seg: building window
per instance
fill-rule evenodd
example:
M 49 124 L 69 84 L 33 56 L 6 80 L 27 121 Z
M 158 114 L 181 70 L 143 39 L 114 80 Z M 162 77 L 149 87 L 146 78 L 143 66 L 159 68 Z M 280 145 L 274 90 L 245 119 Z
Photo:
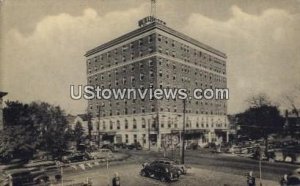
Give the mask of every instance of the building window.
M 154 65 L 154 63 L 150 58 L 149 63 L 149 67 L 153 67 Z
M 131 84 L 134 84 L 135 82 L 135 77 L 131 76 Z
M 146 121 L 143 117 L 142 120 L 142 128 L 146 128 Z
M 117 129 L 120 130 L 120 122 L 121 121 L 117 120 Z
M 167 48 L 165 54 L 168 55 L 169 55 L 169 50 Z
M 140 69 L 143 69 L 144 67 L 144 65 L 141 61 L 140 65 Z
M 143 44 L 143 40 L 141 38 L 139 41 L 139 46 L 142 46 Z
M 151 109 L 152 110 L 150 111 L 155 112 L 155 108 L 152 104 Z
M 133 129 L 137 129 L 137 125 L 135 117 L 133 120 Z
M 152 43 L 153 40 L 151 35 L 149 35 L 148 38 L 148 43 Z
M 103 127 L 102 125 L 104 131 L 105 129 L 106 131 L 106 124 L 104 120 L 103 122 Z
M 150 78 L 154 78 L 154 74 L 153 71 L 150 71 Z
M 143 81 L 144 79 L 144 74 L 140 74 L 140 80 Z
M 158 35 L 158 41 L 161 41 L 162 40 L 162 36 L 160 35 Z
M 130 142 L 128 140 L 128 134 L 125 134 L 125 143 L 126 143 Z
M 133 135 L 134 139 L 134 143 L 137 143 L 137 134 L 135 134 Z
M 171 121 L 169 117 L 168 122 L 168 128 L 171 128 Z
M 160 45 L 158 48 L 158 52 L 161 53 L 162 53 L 162 49 Z
M 175 51 L 172 51 L 172 57 L 175 57 L 176 56 Z
M 128 121 L 129 120 L 125 119 L 125 129 L 128 129 Z
M 110 121 L 110 130 L 113 130 L 113 123 L 114 122 Z

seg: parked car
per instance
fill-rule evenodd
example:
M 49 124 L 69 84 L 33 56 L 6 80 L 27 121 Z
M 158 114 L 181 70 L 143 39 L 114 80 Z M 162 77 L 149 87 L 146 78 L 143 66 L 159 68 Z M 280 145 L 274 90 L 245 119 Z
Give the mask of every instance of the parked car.
M 109 158 L 113 157 L 113 154 L 111 150 L 109 149 L 99 149 L 99 150 L 87 153 L 88 158 L 91 159 L 102 159 Z
M 118 143 L 114 145 L 116 146 L 115 147 L 119 148 L 126 149 L 127 147 L 126 143 Z
M 117 147 L 118 146 L 116 146 L 113 144 L 104 144 L 104 146 L 103 144 L 101 148 L 104 149 L 109 149 L 113 152 L 118 152 L 119 151 Z
M 62 162 L 65 163 L 70 163 L 75 162 L 86 161 L 88 158 L 85 153 L 75 153 L 65 156 L 62 157 Z
M 144 164 L 143 168 L 140 172 L 140 175 L 145 177 L 149 177 L 153 178 L 158 179 L 163 182 L 166 182 L 178 180 L 180 175 L 179 176 L 178 170 L 175 169 L 170 165 L 158 163 L 153 162 L 153 163 L 148 164 Z
M 30 168 L 32 169 L 26 168 L 18 168 L 20 169 L 15 169 L 6 171 L 2 174 L 3 182 L 2 181 L 1 186 L 9 186 L 11 185 L 16 186 L 33 185 L 37 185 L 41 183 L 45 183 L 43 184 L 45 185 L 49 184 L 49 178 L 48 174 L 44 171 L 37 168 Z
M 47 178 L 47 180 L 55 180 L 55 181 L 60 180 L 61 176 L 61 174 L 60 167 L 55 163 L 57 162 L 51 161 L 32 161 L 27 164 L 24 165 L 24 167 L 31 169 L 37 169 L 35 170 L 45 171 L 47 174 L 44 178 L 48 177 Z M 38 177 L 42 177 L 44 176 L 40 176 Z M 46 180 L 46 179 L 42 179 L 45 180 Z M 37 178 L 36 180 L 38 180 Z
M 287 185 L 290 186 L 299 186 L 300 184 L 300 170 L 299 168 L 293 171 L 293 172 L 289 174 L 287 181 Z
M 169 165 L 173 166 L 178 172 L 180 174 L 187 174 L 187 169 L 190 167 L 188 167 L 183 164 L 179 164 L 179 163 L 169 159 L 165 158 L 163 159 L 159 159 L 152 162 L 155 163 Z
M 138 150 L 142 150 L 142 145 L 141 147 L 140 143 L 134 143 L 129 145 L 126 147 L 130 150 L 134 150 L 132 149 Z

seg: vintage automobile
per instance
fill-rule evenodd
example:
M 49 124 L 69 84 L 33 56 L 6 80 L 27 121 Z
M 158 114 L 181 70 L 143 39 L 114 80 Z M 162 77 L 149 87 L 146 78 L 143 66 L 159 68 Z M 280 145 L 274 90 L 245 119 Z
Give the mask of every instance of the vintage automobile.
M 126 147 L 130 150 L 134 150 L 132 149 L 138 150 L 142 150 L 142 146 L 138 143 L 133 143 L 129 145 Z
M 101 159 L 112 158 L 113 156 L 113 154 L 111 150 L 109 149 L 99 149 L 99 150 L 91 152 L 86 153 L 87 157 L 90 159 Z
M 177 169 L 170 165 L 159 163 L 153 162 L 149 164 L 143 164 L 143 167 L 141 171 L 140 170 L 140 175 L 145 177 L 149 177 L 153 178 L 158 179 L 163 182 L 168 182 L 178 180 L 180 175 L 179 174 Z
M 46 172 L 48 174 L 45 176 L 41 175 L 40 178 L 34 178 L 38 181 L 39 179 L 43 179 L 40 181 L 47 181 L 51 180 L 56 181 L 60 180 L 61 176 L 61 172 L 60 168 L 55 161 L 32 161 L 27 164 L 24 165 L 24 167 L 25 167 L 32 170 L 32 169 Z M 34 173 L 34 171 L 31 172 Z
M 85 155 L 87 154 L 81 153 L 73 153 L 66 156 L 63 156 L 62 158 L 62 162 L 65 163 L 69 163 L 76 162 L 85 161 L 89 158 Z
M 172 160 L 165 158 L 161 158 L 163 159 L 158 159 L 152 162 L 157 163 L 164 164 L 173 166 L 174 168 L 178 170 L 179 174 L 187 174 L 187 169 L 190 167 L 187 167 L 187 166 L 183 164 L 179 164 L 179 163 Z
M 37 168 L 32 169 L 26 168 L 18 168 L 20 169 L 16 169 L 5 171 L 2 175 L 2 179 L 4 180 L 0 182 L 1 184 L 1 186 L 9 186 L 13 185 L 14 186 L 37 185 L 43 183 L 45 185 L 49 184 L 49 178 L 48 174 L 44 171 Z
M 300 170 L 299 168 L 293 171 L 293 172 L 289 174 L 287 181 L 287 185 L 290 186 L 299 186 L 300 184 Z

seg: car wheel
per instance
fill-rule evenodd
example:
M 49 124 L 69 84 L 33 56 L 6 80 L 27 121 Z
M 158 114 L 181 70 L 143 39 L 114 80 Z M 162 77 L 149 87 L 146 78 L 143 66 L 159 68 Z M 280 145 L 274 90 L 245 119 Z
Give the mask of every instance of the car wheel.
M 166 178 L 163 176 L 161 176 L 160 179 L 161 182 L 166 182 Z

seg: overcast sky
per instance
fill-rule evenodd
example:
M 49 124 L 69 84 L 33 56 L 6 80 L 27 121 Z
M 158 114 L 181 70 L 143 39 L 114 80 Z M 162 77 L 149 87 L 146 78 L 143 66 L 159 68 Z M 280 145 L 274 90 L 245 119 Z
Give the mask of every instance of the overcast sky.
M 137 21 L 150 14 L 150 0 L 11 0 L 1 0 L 0 51 L 0 90 L 9 92 L 7 99 L 25 102 L 36 101 L 44 101 L 61 106 L 68 113 L 83 113 L 87 106 L 87 101 L 72 101 L 69 96 L 69 90 L 70 84 L 86 84 L 86 70 L 84 53 L 92 48 L 137 28 Z M 169 27 L 186 34 L 227 54 L 228 86 L 230 90 L 229 113 L 235 113 L 243 110 L 248 106 L 245 101 L 248 97 L 262 92 L 267 94 L 276 102 L 280 103 L 280 97 L 287 92 L 292 92 L 294 87 L 300 84 L 300 0 L 294 0 L 192 0 L 157 0 L 157 16 L 165 21 Z

